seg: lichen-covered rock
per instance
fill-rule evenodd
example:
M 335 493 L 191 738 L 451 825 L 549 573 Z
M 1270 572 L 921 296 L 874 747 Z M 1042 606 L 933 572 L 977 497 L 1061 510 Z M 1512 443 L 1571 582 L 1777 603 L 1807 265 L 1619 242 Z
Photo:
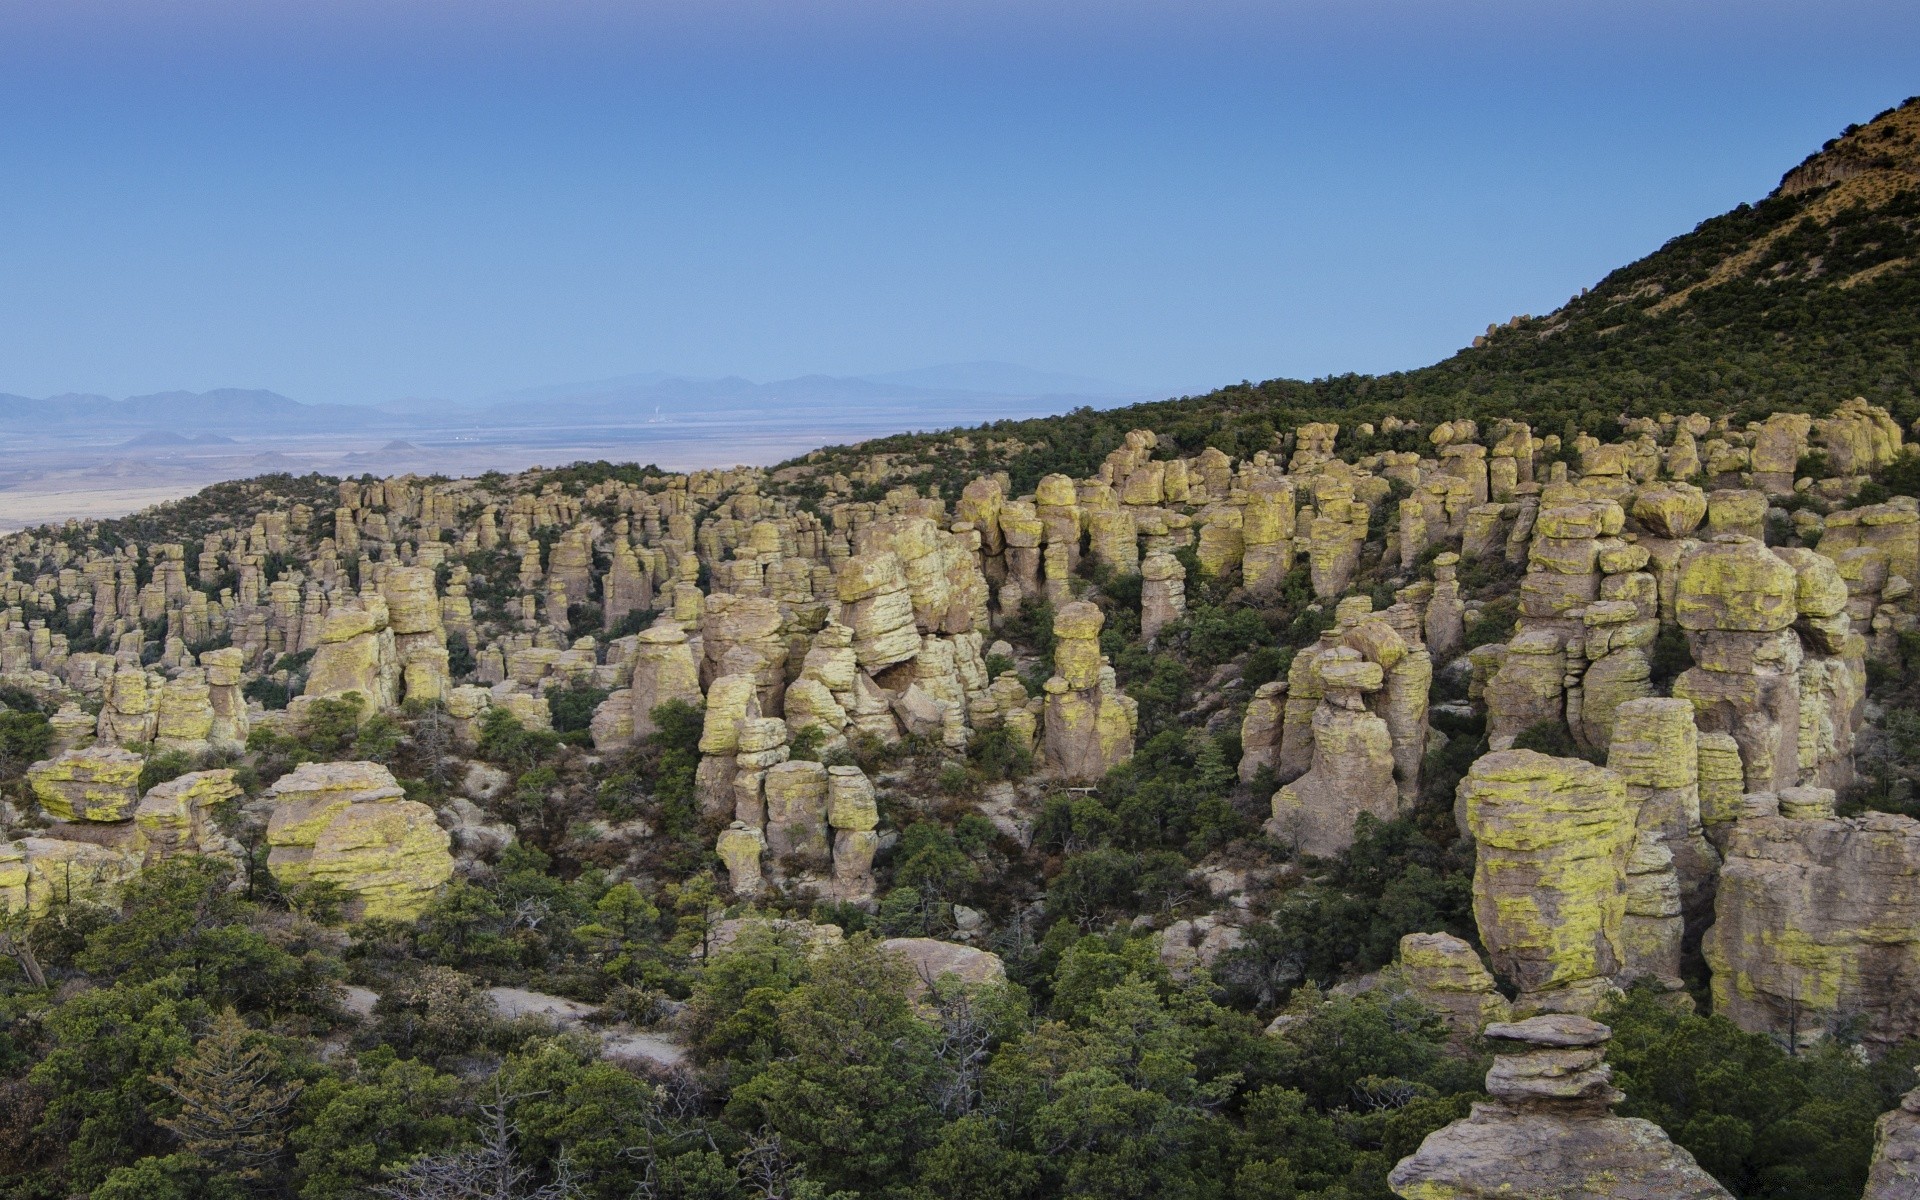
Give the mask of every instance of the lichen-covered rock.
M 213 748 L 234 752 L 244 749 L 251 727 L 251 720 L 244 694 L 245 651 L 231 646 L 203 652 L 198 658 L 204 670 L 213 717 L 206 738 Z
M 1398 814 L 1401 796 L 1394 779 L 1393 739 L 1387 722 L 1366 709 L 1363 695 L 1380 690 L 1385 676 L 1378 663 L 1366 660 L 1358 651 L 1342 645 L 1321 658 L 1319 672 L 1324 696 L 1313 718 L 1312 764 L 1306 773 L 1279 789 L 1272 798 L 1272 815 L 1266 826 L 1271 836 L 1293 846 L 1299 853 L 1327 857 L 1351 846 L 1354 820 L 1363 812 L 1388 821 Z
M 1700 920 L 1710 911 L 1713 883 L 1720 865 L 1719 855 L 1704 837 L 1700 797 L 1700 736 L 1695 726 L 1692 706 L 1683 700 L 1653 697 L 1631 701 L 1618 708 L 1606 765 L 1620 776 L 1637 811 L 1637 829 L 1657 834 L 1672 861 L 1690 920 Z
M 202 753 L 208 749 L 215 717 L 205 672 L 198 668 L 188 668 L 162 686 L 156 707 L 154 745 L 158 750 L 177 750 L 191 754 Z
M 765 785 L 765 828 L 768 851 L 778 860 L 794 855 L 825 856 L 828 852 L 829 769 L 818 762 L 786 761 L 767 769 Z
M 1650 1120 L 1614 1117 L 1609 1110 L 1624 1096 L 1613 1087 L 1603 1048 L 1612 1030 L 1581 1018 L 1554 1016 L 1488 1027 L 1488 1036 L 1515 1043 L 1519 1052 L 1498 1056 L 1486 1079 L 1491 1101 L 1474 1103 L 1471 1114 L 1429 1135 L 1414 1154 L 1400 1161 L 1388 1176 L 1389 1187 L 1404 1200 L 1730 1200 L 1730 1194 Z
M 373 602 L 337 607 L 328 611 L 310 667 L 304 696 L 322 698 L 358 694 L 367 700 L 362 717 L 369 717 L 394 705 L 401 671 L 384 601 L 376 598 Z
M 13 842 L 0 842 L 0 912 L 44 913 L 55 904 L 80 899 L 112 904 L 121 885 L 139 869 L 140 859 L 119 849 L 81 841 L 29 836 Z
M 117 745 L 150 742 L 154 736 L 155 710 L 162 681 L 144 670 L 135 667 L 117 670 L 109 681 L 98 721 L 97 736 L 101 743 Z
M 652 714 L 659 706 L 675 700 L 698 708 L 702 703 L 698 668 L 685 629 L 669 616 L 663 616 L 637 636 L 630 689 L 632 736 L 642 740 L 657 729 Z
M 1508 642 L 1505 656 L 1485 688 L 1484 696 L 1487 707 L 1489 746 L 1496 751 L 1511 747 L 1516 736 L 1537 723 L 1558 724 L 1564 720 L 1565 704 L 1566 651 L 1564 637 L 1550 629 L 1523 630 Z
M 1095 605 L 1077 600 L 1057 610 L 1054 621 L 1056 674 L 1047 682 L 1044 715 L 1046 758 L 1049 766 L 1070 780 L 1094 780 L 1131 756 L 1138 705 L 1118 689 L 1111 667 L 1106 665 L 1099 649 L 1099 632 L 1105 617 Z
M 761 859 L 766 849 L 766 839 L 761 830 L 736 821 L 718 835 L 716 853 L 728 870 L 731 888 L 736 896 L 750 898 L 757 896 L 764 886 Z
M 1251 783 L 1262 768 L 1272 770 L 1276 764 L 1283 727 L 1283 718 L 1287 684 L 1278 680 L 1261 685 L 1249 702 L 1241 724 L 1242 757 L 1238 766 L 1238 776 L 1243 783 Z
M 1772 632 L 1790 627 L 1799 611 L 1799 579 L 1794 568 L 1755 539 L 1725 534 L 1701 545 L 1681 561 L 1675 612 L 1680 626 L 1687 631 L 1727 631 Z
M 27 780 L 38 803 L 54 818 L 65 821 L 119 822 L 131 819 L 139 801 L 138 780 L 145 760 L 140 756 L 112 744 L 67 752 L 29 766 Z
M 240 850 L 238 844 L 220 830 L 215 818 L 218 807 L 238 799 L 242 793 L 231 768 L 187 773 L 150 789 L 134 811 L 134 822 L 144 841 L 144 859 L 149 864 L 180 854 L 215 855 L 237 860 Z
M 1517 985 L 1524 1005 L 1561 1011 L 1590 1011 L 1608 992 L 1621 960 L 1620 934 L 1625 912 L 1628 857 L 1635 837 L 1635 813 L 1619 774 L 1578 759 L 1557 758 L 1526 750 L 1504 750 L 1478 758 L 1459 786 L 1466 823 L 1477 843 L 1474 898 L 1477 927 L 1498 971 Z
M 853 649 L 860 667 L 872 672 L 912 658 L 919 650 L 920 640 L 904 563 L 891 550 L 850 556 L 836 577 L 837 594 L 842 606 L 840 620 L 853 631 Z
M 370 761 L 302 765 L 276 782 L 267 793 L 276 803 L 267 828 L 268 868 L 283 886 L 329 882 L 348 896 L 351 916 L 407 920 L 419 915 L 453 870 L 449 836 L 426 805 L 407 800 L 388 769 Z
M 1720 877 L 1715 922 L 1702 945 L 1713 976 L 1714 1010 L 1748 1030 L 1809 1040 L 1820 1037 L 1839 1021 L 1856 1021 L 1863 1041 L 1883 1047 L 1920 1034 L 1920 851 L 1920 821 L 1881 812 L 1845 819 L 1830 817 L 1831 793 L 1823 793 L 1825 803 L 1795 810 L 1807 814 L 1744 816 L 1733 827 Z
M 1477 1038 L 1488 1024 L 1509 1020 L 1512 1006 L 1497 990 L 1492 976 L 1468 942 L 1446 933 L 1416 933 L 1404 935 L 1399 942 L 1398 962 L 1408 987 L 1423 1004 L 1439 1012 L 1446 1021 L 1456 1045 Z
M 1643 487 L 1635 496 L 1632 508 L 1632 516 L 1657 537 L 1672 539 L 1685 538 L 1692 534 L 1706 517 L 1708 506 L 1707 496 L 1698 488 L 1688 483 L 1668 482 Z

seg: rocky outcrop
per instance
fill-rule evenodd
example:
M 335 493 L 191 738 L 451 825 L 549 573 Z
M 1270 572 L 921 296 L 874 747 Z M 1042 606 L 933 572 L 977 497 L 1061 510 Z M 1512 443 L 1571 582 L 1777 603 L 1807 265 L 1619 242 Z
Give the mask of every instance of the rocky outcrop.
M 1875 1150 L 1862 1200 L 1920 1200 L 1920 1088 L 1907 1093 L 1897 1108 L 1881 1116 L 1876 1123 Z
M 1740 747 L 1747 791 L 1771 791 L 1797 784 L 1799 773 L 1800 677 L 1802 647 L 1791 628 L 1798 614 L 1798 578 L 1794 568 L 1757 541 L 1735 535 L 1721 535 L 1694 550 L 1680 563 L 1675 614 L 1689 642 L 1695 664 L 1674 681 L 1673 696 L 1693 702 L 1701 731 L 1731 734 Z
M 1521 1010 L 1590 1011 L 1608 995 L 1621 964 L 1629 859 L 1636 836 L 1635 809 L 1618 774 L 1578 759 L 1556 758 L 1525 749 L 1493 752 L 1475 761 L 1459 788 L 1465 823 L 1477 841 L 1474 904 L 1477 925 L 1496 969 L 1519 988 Z
M 372 601 L 331 609 L 326 615 L 303 695 L 319 699 L 358 694 L 365 700 L 364 717 L 395 705 L 400 668 L 384 601 L 376 597 Z
M 1409 1200 L 1730 1200 L 1732 1196 L 1651 1121 L 1613 1116 L 1610 1108 L 1625 1096 L 1613 1086 L 1603 1050 L 1612 1030 L 1580 1016 L 1555 1015 L 1488 1027 L 1487 1036 L 1513 1048 L 1497 1057 L 1485 1083 L 1491 1100 L 1474 1104 L 1470 1115 L 1427 1136 L 1416 1153 L 1396 1164 L 1387 1181 L 1394 1193 Z
M 1469 943 L 1446 933 L 1416 933 L 1403 936 L 1399 944 L 1397 962 L 1410 992 L 1424 1005 L 1440 1013 L 1447 1023 L 1453 1042 L 1458 1045 L 1477 1039 L 1488 1024 L 1508 1020 L 1512 1006 L 1497 990 L 1492 976 Z
M 1186 611 L 1185 566 L 1171 554 L 1162 552 L 1149 555 L 1142 563 L 1141 636 L 1151 643 L 1163 628 L 1181 618 Z
M 1132 757 L 1133 734 L 1137 721 L 1137 703 L 1120 691 L 1111 667 L 1104 662 L 1098 636 L 1105 617 L 1095 605 L 1077 600 L 1060 608 L 1055 615 L 1055 673 L 1045 684 L 1044 737 L 1046 764 L 1065 779 L 1089 782 L 1100 779 L 1110 768 Z
M 1317 667 L 1323 695 L 1312 722 L 1312 762 L 1306 773 L 1279 789 L 1272 798 L 1272 815 L 1266 826 L 1270 835 L 1304 854 L 1326 857 L 1340 852 L 1352 843 L 1354 821 L 1363 812 L 1388 821 L 1398 812 L 1401 796 L 1394 779 L 1393 740 L 1386 721 L 1369 711 L 1364 697 L 1381 689 L 1385 677 L 1380 665 L 1363 657 L 1359 651 L 1341 645 L 1319 658 Z
M 1702 946 L 1713 975 L 1714 1010 L 1747 1029 L 1806 1042 L 1817 1039 L 1841 1021 L 1857 1023 L 1859 1036 L 1870 1045 L 1887 1046 L 1920 1032 L 1920 822 L 1881 812 L 1850 818 L 1834 818 L 1832 793 L 1819 789 L 1794 789 L 1776 796 L 1750 797 L 1749 813 L 1734 824 L 1720 877 L 1715 921 Z
M 630 685 L 632 732 L 635 739 L 650 736 L 656 729 L 652 714 L 657 707 L 675 700 L 696 707 L 702 703 L 698 669 L 685 629 L 669 616 L 663 616 L 637 636 Z
M 178 855 L 191 854 L 223 857 L 237 862 L 243 851 L 237 842 L 221 830 L 217 822 L 217 809 L 239 799 L 242 793 L 231 768 L 189 773 L 149 789 L 132 816 L 139 835 L 139 848 L 147 864 Z
M 1657 835 L 1672 865 L 1690 919 L 1701 923 L 1711 910 L 1713 885 L 1720 866 L 1720 856 L 1704 836 L 1700 800 L 1700 745 L 1691 707 L 1686 701 L 1667 698 L 1645 698 L 1627 702 L 1618 709 L 1606 765 L 1620 776 L 1636 812 L 1636 829 Z
M 332 884 L 348 897 L 349 916 L 406 920 L 418 915 L 453 872 L 450 839 L 427 806 L 408 799 L 386 768 L 366 761 L 301 765 L 267 790 L 275 805 L 267 827 L 268 868 L 283 887 L 314 883 Z
M 110 745 L 70 751 L 30 766 L 26 778 L 36 800 L 49 815 L 60 821 L 117 822 L 130 820 L 139 801 L 138 780 L 145 761 L 141 756 L 115 746 Z
M 83 841 L 29 836 L 12 842 L 0 842 L 0 912 L 43 913 L 55 904 L 80 899 L 111 904 L 120 886 L 138 870 L 139 860 L 120 849 Z
M 880 952 L 902 958 L 911 970 L 910 993 L 917 997 L 925 995 L 930 988 L 946 979 L 966 987 L 976 987 L 1003 982 L 1006 976 L 1004 963 L 997 954 L 954 943 L 923 937 L 919 938 L 890 938 L 880 944 Z

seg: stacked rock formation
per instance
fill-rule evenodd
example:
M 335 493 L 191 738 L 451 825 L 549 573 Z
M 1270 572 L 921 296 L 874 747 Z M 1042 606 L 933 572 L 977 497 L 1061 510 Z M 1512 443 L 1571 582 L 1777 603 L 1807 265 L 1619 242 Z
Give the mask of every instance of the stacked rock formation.
M 267 829 L 268 869 L 283 887 L 320 883 L 331 884 L 347 897 L 350 916 L 406 920 L 418 915 L 453 872 L 450 839 L 427 806 L 404 798 L 404 792 L 384 766 L 369 762 L 305 763 L 275 782 L 267 792 L 274 805 Z
M 1877 1121 L 1875 1150 L 1862 1200 L 1920 1200 L 1920 1088 L 1906 1094 L 1897 1108 L 1881 1116 Z
M 1417 794 L 1427 735 L 1427 703 L 1433 671 L 1431 658 L 1418 638 L 1419 615 L 1401 605 L 1375 615 L 1367 598 L 1351 598 L 1337 608 L 1337 626 L 1294 660 L 1281 707 L 1277 686 L 1250 705 L 1243 736 L 1256 770 L 1270 764 L 1287 783 L 1273 796 L 1269 833 L 1304 853 L 1325 856 L 1351 845 L 1353 823 L 1363 811 L 1386 821 L 1397 815 Z M 1277 748 L 1271 723 L 1276 715 L 1281 723 Z M 1396 620 L 1414 636 L 1410 642 Z
M 1097 781 L 1112 767 L 1131 756 L 1138 709 L 1135 701 L 1120 691 L 1113 670 L 1101 653 L 1098 637 L 1105 617 L 1095 605 L 1077 600 L 1060 608 L 1055 615 L 1055 673 L 1045 684 L 1044 735 L 1046 762 L 1067 780 Z
M 1555 1015 L 1487 1027 L 1487 1036 L 1515 1048 L 1497 1058 L 1485 1081 L 1490 1101 L 1474 1103 L 1471 1115 L 1428 1135 L 1417 1152 L 1397 1164 L 1387 1180 L 1394 1193 L 1409 1200 L 1470 1200 L 1481 1197 L 1509 1200 L 1731 1200 L 1731 1195 L 1651 1121 L 1613 1116 L 1611 1107 L 1625 1097 L 1613 1085 L 1603 1052 L 1612 1030 L 1581 1016 Z

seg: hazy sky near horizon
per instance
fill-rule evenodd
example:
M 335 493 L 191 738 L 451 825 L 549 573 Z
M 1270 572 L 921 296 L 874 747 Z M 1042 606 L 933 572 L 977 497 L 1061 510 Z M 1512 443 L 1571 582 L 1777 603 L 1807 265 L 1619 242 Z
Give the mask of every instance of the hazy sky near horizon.
M 312 403 L 448 397 L 655 369 L 767 379 L 992 358 L 1161 388 L 1424 365 L 1516 312 L 1540 312 L 1706 217 L 1762 195 L 1823 140 L 1920 90 L 1920 5 L 1887 2 L 1315 3 L 1188 0 L 810 0 L 443 0 L 0 0 L 0 391 L 33 395 L 264 386 Z

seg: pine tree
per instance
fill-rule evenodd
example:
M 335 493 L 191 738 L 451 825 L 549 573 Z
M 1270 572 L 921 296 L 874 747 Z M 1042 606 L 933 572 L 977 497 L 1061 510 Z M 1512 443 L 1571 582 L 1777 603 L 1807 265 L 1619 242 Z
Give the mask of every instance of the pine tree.
M 211 1030 L 165 1074 L 155 1077 L 155 1082 L 181 1102 L 178 1114 L 157 1122 L 179 1138 L 189 1153 L 221 1171 L 252 1183 L 268 1176 L 285 1147 L 289 1115 L 303 1083 L 277 1081 L 280 1056 L 254 1039 L 245 1022 L 230 1008 L 216 1017 Z

